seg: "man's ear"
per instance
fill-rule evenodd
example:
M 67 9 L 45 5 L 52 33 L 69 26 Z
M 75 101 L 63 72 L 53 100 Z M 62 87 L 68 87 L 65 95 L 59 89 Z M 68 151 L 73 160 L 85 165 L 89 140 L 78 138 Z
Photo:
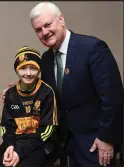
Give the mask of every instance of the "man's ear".
M 65 24 L 64 16 L 62 15 L 60 15 L 59 18 L 62 25 L 63 27 Z

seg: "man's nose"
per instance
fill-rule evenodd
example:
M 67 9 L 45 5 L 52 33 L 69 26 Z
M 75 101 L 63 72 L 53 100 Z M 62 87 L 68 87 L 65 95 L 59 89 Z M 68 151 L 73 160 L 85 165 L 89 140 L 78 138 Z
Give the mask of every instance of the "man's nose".
M 46 36 L 48 34 L 48 30 L 47 29 L 43 27 L 42 30 L 43 35 Z

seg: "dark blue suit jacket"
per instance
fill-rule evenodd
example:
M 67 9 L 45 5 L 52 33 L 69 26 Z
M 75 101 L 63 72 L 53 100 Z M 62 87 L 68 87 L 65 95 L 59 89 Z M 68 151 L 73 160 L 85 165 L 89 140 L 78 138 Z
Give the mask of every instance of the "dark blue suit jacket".
M 123 92 L 123 88 L 121 79 L 118 67 L 116 62 L 107 44 L 103 41 L 95 37 L 85 35 L 81 35 L 71 32 L 71 35 L 68 48 L 67 55 L 64 77 L 63 76 L 62 93 L 60 100 L 57 95 L 55 78 L 54 73 L 54 55 L 52 49 L 50 49 L 43 54 L 41 63 L 41 67 L 42 71 L 41 73 L 42 79 L 50 85 L 55 90 L 57 98 L 60 108 L 60 122 L 66 115 L 66 122 L 73 134 L 78 136 L 95 132 L 97 137 L 101 140 L 110 143 L 114 144 L 119 146 L 121 144 L 122 134 L 122 114 Z

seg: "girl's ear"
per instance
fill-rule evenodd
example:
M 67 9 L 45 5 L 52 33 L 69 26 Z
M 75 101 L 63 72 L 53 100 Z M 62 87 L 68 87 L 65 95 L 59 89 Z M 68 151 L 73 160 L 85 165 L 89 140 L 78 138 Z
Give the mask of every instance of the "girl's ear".
M 38 77 L 41 73 L 41 72 L 40 70 L 38 73 Z

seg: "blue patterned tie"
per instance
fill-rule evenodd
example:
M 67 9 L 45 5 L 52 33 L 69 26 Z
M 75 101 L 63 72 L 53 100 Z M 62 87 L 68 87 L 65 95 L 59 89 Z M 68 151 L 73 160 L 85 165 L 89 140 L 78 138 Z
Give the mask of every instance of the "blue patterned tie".
M 61 57 L 62 53 L 58 51 L 57 52 L 55 56 L 56 56 L 57 72 L 57 87 L 60 92 L 61 92 L 62 80 L 63 75 L 63 71 L 62 58 Z

